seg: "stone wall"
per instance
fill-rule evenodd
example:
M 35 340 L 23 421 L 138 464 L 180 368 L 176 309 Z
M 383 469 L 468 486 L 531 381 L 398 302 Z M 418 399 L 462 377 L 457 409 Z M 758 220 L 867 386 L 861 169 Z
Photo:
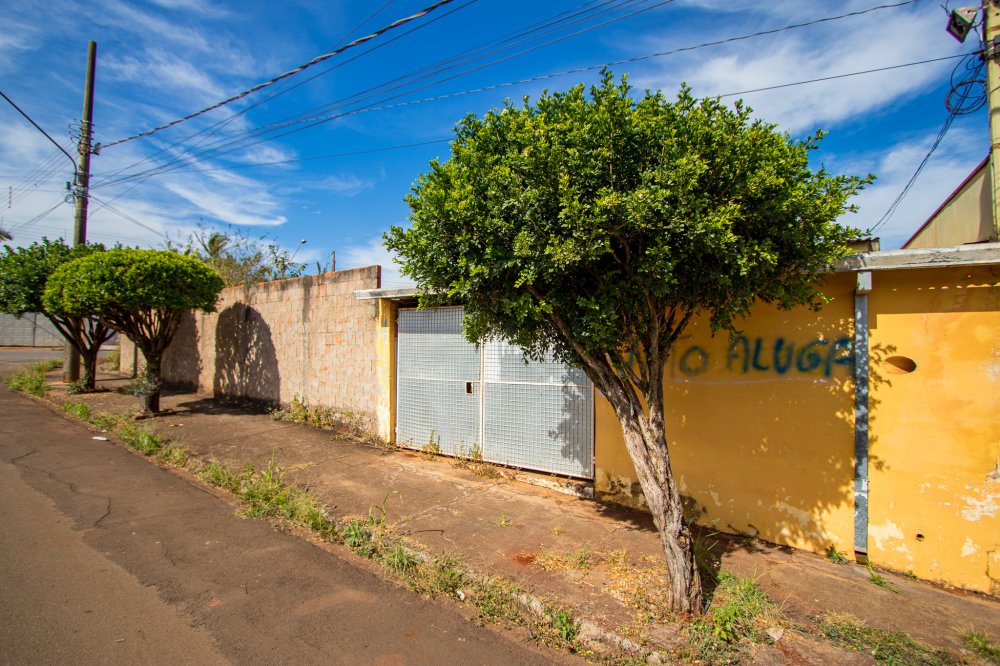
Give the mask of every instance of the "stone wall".
M 376 402 L 376 333 L 377 301 L 357 301 L 354 291 L 380 287 L 380 266 L 373 266 L 318 275 L 229 288 L 222 291 L 215 313 L 186 312 L 180 328 L 165 355 L 162 374 L 165 383 L 220 397 L 248 399 L 271 404 L 287 404 L 296 396 L 308 405 L 321 405 L 373 418 Z M 130 373 L 133 355 L 130 342 L 121 354 L 123 372 Z

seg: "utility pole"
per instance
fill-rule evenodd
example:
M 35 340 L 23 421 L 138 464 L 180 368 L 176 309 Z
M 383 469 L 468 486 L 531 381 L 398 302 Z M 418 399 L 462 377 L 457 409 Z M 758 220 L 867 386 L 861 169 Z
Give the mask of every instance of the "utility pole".
M 93 125 L 93 103 L 97 45 L 91 40 L 88 46 L 88 55 L 80 133 L 75 191 L 76 203 L 75 212 L 73 245 L 77 246 L 86 243 L 86 233 L 89 196 L 90 162 Z M 80 357 L 76 350 L 68 346 L 64 368 L 63 378 L 65 382 L 78 381 L 80 377 Z
M 987 77 L 986 86 L 988 102 L 990 145 L 990 169 L 993 217 L 993 226 L 990 241 L 1000 241 L 1000 64 L 998 60 L 1000 56 L 1000 5 L 994 0 L 986 3 L 983 9 L 983 29 Z

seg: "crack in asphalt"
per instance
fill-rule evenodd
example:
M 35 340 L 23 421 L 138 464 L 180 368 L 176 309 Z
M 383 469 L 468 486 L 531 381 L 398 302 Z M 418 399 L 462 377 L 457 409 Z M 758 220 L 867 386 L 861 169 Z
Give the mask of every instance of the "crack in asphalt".
M 44 474 L 51 480 L 67 487 L 71 493 L 84 497 L 103 500 L 106 502 L 106 508 L 104 513 L 96 520 L 92 522 L 91 527 L 95 529 L 101 529 L 101 522 L 105 520 L 111 513 L 111 500 L 110 496 L 86 493 L 79 490 L 74 483 L 65 480 L 58 477 L 54 472 L 18 462 L 15 462 L 37 452 L 37 450 L 27 453 L 12 460 L 13 464 L 24 469 Z
M 38 449 L 36 448 L 27 453 L 17 456 L 14 458 L 10 459 L 10 463 L 17 466 L 23 466 L 18 462 L 38 452 Z

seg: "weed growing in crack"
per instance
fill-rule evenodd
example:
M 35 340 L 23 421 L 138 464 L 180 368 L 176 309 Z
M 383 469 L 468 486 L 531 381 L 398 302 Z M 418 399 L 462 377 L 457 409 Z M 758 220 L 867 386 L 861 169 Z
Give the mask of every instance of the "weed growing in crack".
M 895 587 L 892 583 L 875 571 L 871 564 L 868 562 L 867 567 L 869 574 L 869 582 L 875 585 L 883 588 L 895 594 L 901 594 L 900 590 Z
M 984 632 L 968 630 L 961 633 L 961 637 L 964 643 L 979 656 L 988 661 L 994 664 L 1000 664 L 1000 646 L 990 641 L 988 637 Z
M 299 423 L 315 428 L 334 432 L 335 436 L 378 448 L 392 448 L 375 433 L 370 419 L 361 414 L 322 406 L 309 406 L 296 395 L 287 406 L 273 409 L 270 413 L 273 420 Z
M 846 564 L 850 561 L 846 555 L 838 550 L 835 545 L 831 544 L 826 550 L 826 558 L 831 562 L 835 564 Z
M 569 643 L 574 642 L 579 630 L 579 623 L 565 610 L 559 610 L 554 616 L 551 623 L 562 641 Z
M 819 626 L 820 632 L 837 646 L 844 647 L 869 655 L 877 661 L 900 666 L 949 666 L 964 663 L 960 659 L 946 651 L 933 648 L 918 642 L 905 633 L 868 627 L 859 619 L 848 614 L 832 613 L 824 617 Z

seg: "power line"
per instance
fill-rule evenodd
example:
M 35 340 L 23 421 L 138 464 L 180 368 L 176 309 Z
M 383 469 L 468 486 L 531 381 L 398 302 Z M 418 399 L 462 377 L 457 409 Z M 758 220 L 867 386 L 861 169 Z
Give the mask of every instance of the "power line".
M 946 103 L 949 113 L 929 149 L 903 188 L 879 220 L 867 232 L 872 236 L 877 229 L 888 222 L 907 195 L 930 159 L 941 143 L 957 116 L 971 114 L 986 104 L 985 92 L 975 93 L 976 88 L 985 88 L 986 81 L 980 78 L 986 65 L 979 52 L 964 55 L 962 60 L 953 70 L 951 78 L 951 88 L 946 99 Z M 960 73 L 964 65 L 965 74 L 963 78 L 956 79 L 956 75 Z
M 186 169 L 179 168 L 169 170 L 176 173 L 194 173 L 241 170 L 355 156 L 451 142 L 449 137 L 433 140 L 324 155 L 239 165 Z M 970 54 L 958 54 L 906 63 L 791 82 L 761 88 L 718 94 L 713 96 L 722 98 L 775 89 L 791 87 L 888 71 L 938 62 L 953 59 L 966 57 Z M 476 91 L 464 91 L 441 96 L 406 102 L 398 104 L 358 111 L 356 112 L 375 111 L 431 101 L 449 97 L 468 94 Z M 158 174 L 147 174 L 141 183 Z M 106 184 L 109 185 L 118 184 L 126 179 Z
M 438 96 L 383 106 L 375 106 L 379 102 L 374 102 L 364 107 L 326 116 L 308 118 L 263 126 L 247 137 L 261 136 L 281 127 L 308 122 L 305 126 L 245 144 L 246 139 L 233 139 L 227 143 L 219 142 L 212 148 L 191 155 L 189 159 L 180 158 L 159 167 L 101 184 L 102 186 L 137 178 L 150 174 L 174 170 L 189 165 L 194 161 L 221 156 L 241 147 L 245 148 L 275 139 L 337 119 L 363 112 L 396 108 L 477 93 L 580 73 L 701 49 L 807 27 L 823 23 L 845 19 L 887 9 L 891 9 L 913 4 L 917 0 L 906 0 L 902 2 L 879 5 L 865 9 L 817 19 L 675 49 L 622 59 L 602 64 L 583 67 L 506 82 Z M 459 76 L 452 75 L 412 90 L 382 99 L 383 102 L 433 86 Z
M 474 58 L 469 56 L 494 46 L 519 39 L 523 42 L 526 36 L 541 29 L 550 28 L 561 23 L 574 19 L 571 23 L 577 23 L 588 13 L 598 10 L 598 17 L 607 11 L 600 8 L 610 5 L 624 6 L 638 2 L 650 2 L 654 0 L 606 0 L 598 3 L 594 0 L 590 0 L 574 10 L 569 10 L 561 12 L 542 20 L 504 38 L 487 43 L 471 50 L 408 74 L 400 76 L 341 99 L 296 116 L 300 117 L 307 114 L 313 114 L 322 109 L 329 109 L 344 105 L 347 101 L 360 96 L 364 98 L 364 93 L 371 93 L 398 81 L 413 77 L 418 74 L 433 70 L 463 58 L 467 62 L 484 56 L 478 56 Z M 475 0 L 471 0 L 465 4 L 430 20 L 370 49 L 329 68 L 252 105 L 230 118 L 219 122 L 206 130 L 216 134 L 218 126 L 227 124 L 240 115 L 259 105 L 288 92 L 372 52 L 387 45 L 392 42 L 426 26 L 472 4 Z M 212 150 L 221 146 L 232 145 L 238 145 L 240 141 L 244 141 L 266 133 L 269 125 L 262 128 L 257 128 L 247 133 L 245 138 L 235 138 L 221 139 L 208 146 L 198 154 L 192 153 L 190 149 L 185 149 L 185 152 L 197 159 L 202 159 Z M 155 156 L 179 145 L 183 140 L 158 151 L 153 155 L 142 160 L 111 175 L 113 177 L 120 174 L 130 168 L 151 160 Z M 183 157 L 176 157 L 166 163 L 141 173 L 154 173 L 160 170 L 185 161 Z M 604 23 L 589 27 L 591 29 L 605 25 L 608 21 Z M 673 0 L 663 0 L 658 4 L 664 4 Z M 627 17 L 619 17 L 612 20 L 620 20 Z M 199 141 L 193 148 L 204 142 Z M 397 85 L 389 90 L 401 87 Z M 402 95 L 397 95 L 388 99 L 391 99 Z M 597 4 L 596 8 L 589 6 Z M 260 142 L 253 142 L 252 146 Z M 194 135 L 203 133 L 199 132 Z
M 58 143 L 37 123 L 4 93 L 0 90 L 0 95 L 21 115 L 27 120 L 68 158 L 73 165 L 75 175 L 76 171 L 76 160 Z
M 204 135 L 204 137 L 196 142 L 193 147 L 201 145 L 205 139 L 217 133 L 224 127 L 254 109 L 362 57 L 382 48 L 419 30 L 423 29 L 476 2 L 478 0 L 468 0 L 462 5 L 451 9 L 419 25 L 415 26 L 352 57 L 307 78 L 293 85 L 287 85 L 257 101 L 244 107 L 229 117 L 218 121 L 185 137 L 157 150 L 153 154 L 104 176 L 107 178 L 114 177 L 130 169 L 154 160 L 157 156 L 171 150 L 196 137 Z M 382 10 L 379 9 L 337 41 L 345 39 L 367 21 Z M 389 0 L 381 8 L 388 6 L 393 0 Z
M 142 137 L 149 136 L 162 130 L 176 125 L 222 107 L 281 81 L 350 49 L 372 40 L 383 34 L 424 16 L 442 6 L 450 3 L 456 0 L 437 0 L 439 1 L 407 17 L 400 19 L 369 34 L 334 50 L 316 57 L 309 61 L 299 66 L 210 106 L 149 130 L 118 140 L 106 144 L 105 149 L 117 145 Z
M 100 203 L 102 207 L 116 214 L 124 219 L 157 235 L 166 240 L 170 240 L 167 236 L 158 230 L 142 222 L 110 205 L 110 202 L 105 202 L 98 198 L 91 195 L 91 198 Z

